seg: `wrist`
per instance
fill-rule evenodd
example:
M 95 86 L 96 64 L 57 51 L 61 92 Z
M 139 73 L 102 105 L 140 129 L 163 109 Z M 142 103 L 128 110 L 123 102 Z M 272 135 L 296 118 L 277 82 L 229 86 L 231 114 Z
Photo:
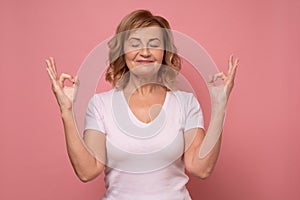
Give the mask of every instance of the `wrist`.
M 66 109 L 68 108 L 62 108 L 60 109 L 61 113 L 61 117 L 64 118 L 71 116 L 73 116 L 73 113 L 72 109 L 68 109 L 70 108 Z
M 221 112 L 225 112 L 226 110 L 227 102 L 221 102 L 217 103 L 213 103 L 212 106 L 212 113 L 217 112 L 217 113 Z

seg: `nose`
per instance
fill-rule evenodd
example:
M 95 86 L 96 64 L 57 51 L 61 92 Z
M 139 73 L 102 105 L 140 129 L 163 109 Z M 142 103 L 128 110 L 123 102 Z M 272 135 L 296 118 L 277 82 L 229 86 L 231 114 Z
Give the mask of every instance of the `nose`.
M 145 47 L 143 48 L 141 48 L 140 51 L 140 55 L 144 57 L 149 57 L 151 54 L 149 50 L 149 48 Z

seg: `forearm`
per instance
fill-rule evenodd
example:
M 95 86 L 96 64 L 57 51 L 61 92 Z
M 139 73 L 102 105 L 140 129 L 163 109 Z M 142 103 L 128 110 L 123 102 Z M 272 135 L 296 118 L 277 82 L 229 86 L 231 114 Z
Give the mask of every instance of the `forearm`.
M 66 110 L 68 111 L 62 111 L 61 114 L 64 127 L 65 136 L 68 155 L 75 172 L 80 179 L 85 182 L 90 180 L 91 179 L 92 179 L 103 170 L 103 166 L 99 166 L 103 164 L 98 162 L 94 156 L 88 151 L 78 133 L 74 118 L 72 111 Z
M 222 134 L 225 117 L 226 110 L 226 106 L 216 105 L 215 107 L 213 104 L 211 118 L 209 126 L 205 135 L 205 137 L 199 149 L 198 157 L 201 159 L 205 159 L 207 157 L 211 157 L 211 153 L 218 153 L 219 151 L 216 152 L 216 150 L 220 149 L 221 134 Z
M 193 166 L 192 173 L 201 178 L 205 178 L 209 176 L 213 170 L 218 158 L 220 152 L 223 126 L 225 117 L 225 106 L 215 106 L 212 111 L 211 120 L 208 128 L 203 140 L 202 141 L 197 147 L 193 154 L 193 158 L 192 165 Z

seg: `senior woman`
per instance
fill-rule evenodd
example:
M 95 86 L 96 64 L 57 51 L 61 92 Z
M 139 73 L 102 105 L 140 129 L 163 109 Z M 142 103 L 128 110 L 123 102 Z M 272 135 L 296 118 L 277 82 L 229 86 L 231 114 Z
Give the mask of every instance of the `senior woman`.
M 195 96 L 191 93 L 177 90 L 175 82 L 176 76 L 181 68 L 181 62 L 174 45 L 168 21 L 160 16 L 155 16 L 147 10 L 137 10 L 124 17 L 118 26 L 115 35 L 109 42 L 110 53 L 109 51 L 110 64 L 106 72 L 106 79 L 114 86 L 112 90 L 94 95 L 89 101 L 86 113 L 84 135 L 83 141 L 79 135 L 72 112 L 72 102 L 74 98 L 74 91 L 78 86 L 78 78 L 68 74 L 58 75 L 54 59 L 50 58 L 46 60 L 48 73 L 52 83 L 52 88 L 59 105 L 64 126 L 68 154 L 75 172 L 81 181 L 88 182 L 104 171 L 105 175 L 106 191 L 102 199 L 144 199 L 174 199 L 187 200 L 191 198 L 185 186 L 188 180 L 185 170 L 199 178 L 204 179 L 210 175 L 216 163 L 220 151 L 221 135 L 226 108 L 226 104 L 233 86 L 238 61 L 230 57 L 228 74 L 221 73 L 213 75 L 208 84 L 212 100 L 212 110 L 211 123 L 205 132 L 201 108 Z M 66 87 L 63 82 L 68 79 L 74 83 L 72 87 Z M 213 85 L 217 79 L 223 79 L 223 85 L 219 86 Z M 206 151 L 202 155 L 201 151 Z

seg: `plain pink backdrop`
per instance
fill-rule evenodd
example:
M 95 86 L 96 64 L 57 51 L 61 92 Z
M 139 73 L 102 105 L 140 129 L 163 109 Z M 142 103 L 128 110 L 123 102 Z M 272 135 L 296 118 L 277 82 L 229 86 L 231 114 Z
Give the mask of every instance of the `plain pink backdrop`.
M 33 1 L 1 0 L 0 5 L 0 18 L 1 22 L 0 45 L 1 136 L 0 145 L 1 166 L 0 171 L 0 199 L 7 200 L 29 199 L 34 200 L 66 200 L 99 199 L 104 192 L 103 175 L 88 184 L 81 183 L 75 175 L 67 156 L 62 124 L 56 102 L 54 98 L 46 71 L 45 59 L 50 56 L 55 57 L 60 71 L 75 74 L 83 60 L 92 49 L 103 40 L 112 35 L 121 18 L 135 9 L 144 8 L 167 18 L 174 29 L 188 35 L 204 46 L 221 70 L 227 70 L 227 59 L 231 52 L 240 58 L 240 62 L 235 87 L 230 99 L 223 136 L 222 150 L 213 175 L 204 181 L 192 178 L 188 186 L 194 199 L 217 200 L 221 199 L 236 200 L 300 200 L 300 155 L 299 135 L 300 81 L 300 4 L 298 0 L 277 0 L 250 1 L 228 0 L 223 1 L 209 0 L 187 0 L 183 1 L 165 0 L 142 1 L 138 0 L 118 1 L 114 0 L 104 1 L 89 0 L 81 1 Z

